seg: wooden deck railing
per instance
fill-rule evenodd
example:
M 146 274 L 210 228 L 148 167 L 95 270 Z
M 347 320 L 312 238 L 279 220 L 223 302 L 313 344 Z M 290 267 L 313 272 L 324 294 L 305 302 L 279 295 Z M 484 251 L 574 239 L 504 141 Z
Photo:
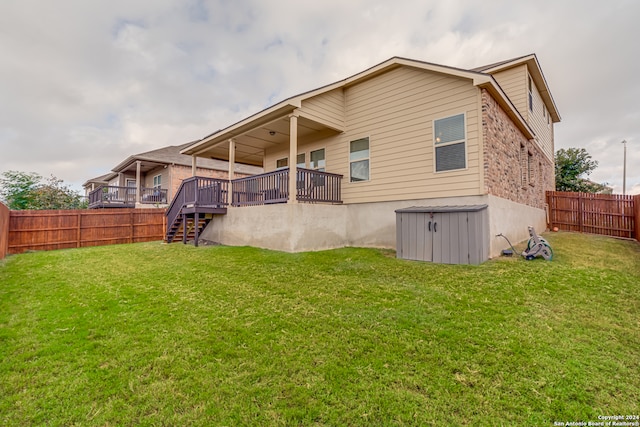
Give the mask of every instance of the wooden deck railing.
M 267 173 L 241 178 L 232 181 L 233 201 L 233 206 L 242 206 L 259 205 L 277 203 L 286 203 L 288 199 L 288 169 L 282 169 Z
M 282 169 L 276 171 L 233 180 L 233 206 L 244 206 L 280 203 L 287 203 L 289 195 L 289 169 Z M 298 168 L 296 176 L 296 197 L 298 201 L 312 203 L 342 203 L 341 196 L 341 185 L 342 175 L 335 174 L 308 169 Z
M 296 184 L 297 192 L 297 200 L 301 201 L 314 203 L 318 202 L 323 203 L 342 203 L 341 196 L 341 183 L 343 176 L 336 174 L 307 169 L 297 168 L 297 180 Z
M 89 208 L 98 207 L 105 205 L 134 205 L 136 200 L 136 188 L 132 187 L 112 186 L 101 186 L 89 193 Z
M 196 176 L 183 180 L 176 194 L 167 210 L 167 227 L 171 227 L 183 208 L 188 207 L 196 207 L 201 206 L 222 208 L 228 206 L 228 180 L 200 177 Z
M 136 204 L 136 187 L 110 186 L 101 186 L 89 193 L 88 200 L 88 204 L 89 208 L 113 206 L 132 207 Z M 168 190 L 166 189 L 141 187 L 141 194 L 140 203 L 147 204 L 166 204 L 168 197 Z
M 140 202 L 148 204 L 164 204 L 168 203 L 168 190 L 159 188 L 147 188 L 143 187 L 141 190 L 141 198 Z

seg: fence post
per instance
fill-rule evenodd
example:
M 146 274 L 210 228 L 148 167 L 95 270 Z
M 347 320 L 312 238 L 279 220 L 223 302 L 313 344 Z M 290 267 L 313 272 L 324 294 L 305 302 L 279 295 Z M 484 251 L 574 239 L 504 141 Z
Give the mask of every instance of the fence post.
M 634 232 L 636 240 L 640 242 L 640 194 L 633 196 L 633 201 L 634 223 Z
M 129 213 L 130 227 L 130 234 L 129 243 L 133 243 L 134 241 L 134 213 L 133 211 Z
M 8 251 L 9 230 L 10 214 L 10 210 L 4 204 L 0 202 L 0 260 L 4 258 Z
M 78 212 L 77 217 L 77 243 L 76 247 L 79 248 L 81 247 L 81 214 L 82 213 Z

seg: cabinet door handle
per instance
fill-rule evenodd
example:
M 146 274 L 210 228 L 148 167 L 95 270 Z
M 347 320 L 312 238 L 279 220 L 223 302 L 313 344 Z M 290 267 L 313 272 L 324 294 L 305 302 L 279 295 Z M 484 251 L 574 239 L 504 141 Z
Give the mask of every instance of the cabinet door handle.
M 433 229 L 434 227 L 434 232 L 437 232 L 437 222 L 434 222 L 434 226 Z
M 431 221 L 429 221 L 428 224 L 428 231 L 431 231 Z

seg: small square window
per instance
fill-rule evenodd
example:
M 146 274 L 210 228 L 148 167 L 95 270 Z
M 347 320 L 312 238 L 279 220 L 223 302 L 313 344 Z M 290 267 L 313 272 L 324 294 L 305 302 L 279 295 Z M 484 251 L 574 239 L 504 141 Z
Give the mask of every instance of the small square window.
M 434 121 L 435 149 L 435 156 L 436 172 L 446 171 L 460 169 L 464 169 L 466 165 L 465 118 L 464 114 L 457 115 L 437 120 Z
M 276 169 L 282 169 L 288 167 L 288 158 L 281 158 L 283 159 L 278 159 L 276 162 Z

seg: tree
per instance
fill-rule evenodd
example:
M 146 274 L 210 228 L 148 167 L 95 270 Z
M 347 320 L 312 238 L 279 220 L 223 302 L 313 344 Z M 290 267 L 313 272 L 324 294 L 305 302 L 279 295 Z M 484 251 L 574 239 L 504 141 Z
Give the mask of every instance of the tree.
M 6 171 L 0 177 L 0 199 L 7 204 L 8 207 L 13 210 L 20 210 L 29 209 L 33 205 L 34 191 L 43 177 L 35 173 L 28 173 L 13 171 Z
M 605 190 L 606 186 L 601 184 L 595 183 L 585 177 L 589 175 L 598 167 L 598 162 L 592 159 L 591 155 L 583 148 L 579 149 L 575 148 L 570 148 L 566 149 L 559 149 L 555 155 L 555 171 L 556 191 L 582 192 L 595 193 Z
M 64 182 L 52 175 L 43 182 L 43 177 L 36 173 L 29 173 L 14 171 L 9 171 L 3 173 L 0 177 L 0 197 L 7 205 L 10 209 L 15 210 L 34 209 L 38 210 L 49 209 L 77 209 L 86 208 L 86 204 L 80 194 L 62 183 Z

